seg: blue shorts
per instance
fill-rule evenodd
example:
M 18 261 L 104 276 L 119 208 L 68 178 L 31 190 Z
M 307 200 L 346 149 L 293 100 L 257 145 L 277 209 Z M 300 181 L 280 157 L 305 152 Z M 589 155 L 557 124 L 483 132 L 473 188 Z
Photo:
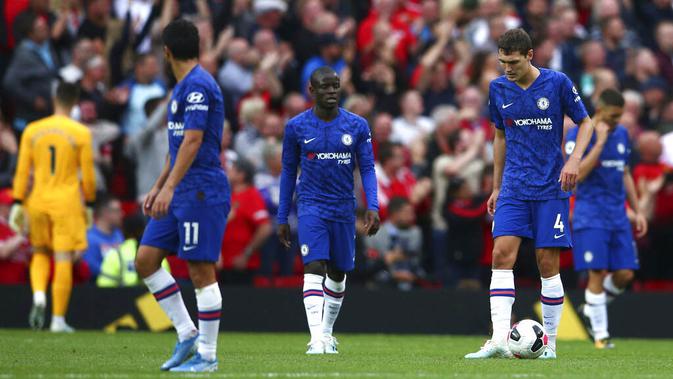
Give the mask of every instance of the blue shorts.
M 231 206 L 227 203 L 205 207 L 170 207 L 168 214 L 159 219 L 151 219 L 147 225 L 140 244 L 159 248 L 177 254 L 181 258 L 188 261 L 203 261 L 216 262 L 219 258 L 228 214 Z
M 301 255 L 304 264 L 319 260 L 325 260 L 329 261 L 331 266 L 341 271 L 348 272 L 354 270 L 355 252 L 355 224 L 338 222 L 328 220 L 315 216 L 309 215 L 305 215 L 298 218 L 298 235 Z
M 567 248 L 572 247 L 572 243 L 568 221 L 569 209 L 569 199 L 535 200 L 521 200 L 509 198 L 498 198 L 493 223 L 493 238 L 504 236 L 515 236 L 534 240 L 535 248 Z
M 639 263 L 637 250 L 630 226 L 620 230 L 611 230 L 594 228 L 575 230 L 574 235 L 575 246 L 573 250 L 574 264 L 577 271 L 590 269 L 597 270 L 601 270 L 606 269 L 612 271 L 623 269 L 639 269 Z

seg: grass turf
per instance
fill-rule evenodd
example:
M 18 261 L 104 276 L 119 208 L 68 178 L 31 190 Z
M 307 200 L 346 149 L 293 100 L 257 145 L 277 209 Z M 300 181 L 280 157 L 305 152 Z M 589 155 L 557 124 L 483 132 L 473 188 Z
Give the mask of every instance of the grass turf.
M 219 378 L 410 378 L 484 377 L 489 378 L 597 377 L 622 378 L 651 377 L 673 377 L 673 340 L 615 340 L 617 348 L 611 351 L 597 351 L 588 342 L 560 342 L 559 359 L 553 361 L 531 360 L 464 360 L 463 355 L 476 349 L 482 344 L 484 338 L 451 336 L 390 335 L 337 335 L 340 341 L 340 355 L 308 356 L 304 355 L 307 334 L 221 333 L 219 341 L 219 372 L 205 376 Z M 173 373 L 162 373 L 157 368 L 171 353 L 175 337 L 173 333 L 122 332 L 115 334 L 105 334 L 101 332 L 80 332 L 70 335 L 61 335 L 23 330 L 0 330 L 0 378 L 25 377 L 65 377 L 76 378 L 93 377 L 126 378 L 181 377 Z

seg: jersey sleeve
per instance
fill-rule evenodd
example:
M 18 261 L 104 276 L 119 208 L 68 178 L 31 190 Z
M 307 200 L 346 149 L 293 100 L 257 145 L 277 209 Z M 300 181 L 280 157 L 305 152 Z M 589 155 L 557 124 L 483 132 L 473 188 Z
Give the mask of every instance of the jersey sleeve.
M 198 130 L 205 131 L 208 125 L 208 118 L 211 96 L 203 86 L 193 85 L 186 92 L 185 90 L 186 96 L 181 101 L 185 104 L 184 109 L 184 130 Z
M 579 128 L 576 126 L 569 128 L 567 133 L 566 136 L 566 141 L 564 147 L 564 149 L 566 156 L 570 156 L 574 150 L 576 144 L 576 140 Z
M 369 128 L 366 121 L 362 120 L 360 124 L 358 143 L 356 152 L 359 168 L 367 203 L 367 209 L 377 211 L 379 210 L 377 191 L 377 182 L 374 165 L 374 159 L 371 135 Z
M 282 166 L 280 182 L 280 192 L 279 205 L 277 219 L 279 224 L 288 224 L 288 217 L 296 184 L 297 172 L 299 161 L 299 146 L 298 148 L 295 128 L 293 122 L 288 122 L 285 129 L 282 153 Z
M 589 116 L 579 94 L 577 89 L 569 78 L 564 73 L 560 73 L 561 77 L 560 90 L 560 97 L 564 114 L 568 115 L 577 125 L 585 118 Z
M 258 190 L 253 193 L 255 194 L 252 198 L 252 203 L 250 209 L 250 219 L 253 225 L 258 227 L 267 223 L 270 221 L 269 214 L 267 209 L 263 198 Z
M 495 125 L 495 127 L 499 129 L 504 130 L 504 126 L 497 104 L 497 95 L 495 86 L 492 81 L 489 86 L 489 101 L 488 103 L 491 122 Z
M 82 181 L 82 189 L 85 200 L 87 203 L 91 203 L 95 202 L 96 190 L 95 173 L 93 155 L 92 135 L 90 131 L 86 130 L 84 134 L 83 141 L 80 151 L 79 161 Z
M 21 201 L 25 200 L 29 177 L 32 164 L 32 139 L 30 129 L 27 129 L 23 134 L 20 142 L 18 162 L 13 182 L 13 198 L 16 200 Z

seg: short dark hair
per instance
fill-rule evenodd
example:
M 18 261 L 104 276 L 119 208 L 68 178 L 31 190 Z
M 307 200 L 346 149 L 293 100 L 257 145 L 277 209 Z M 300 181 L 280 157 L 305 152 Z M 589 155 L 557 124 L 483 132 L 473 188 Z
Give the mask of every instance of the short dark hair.
M 386 162 L 394 156 L 394 152 L 395 148 L 400 147 L 401 145 L 397 143 L 391 142 L 386 142 L 388 143 L 384 143 L 379 147 L 378 156 L 381 165 L 385 164 Z
M 620 92 L 614 89 L 606 89 L 600 94 L 599 99 L 599 104 L 606 106 L 611 106 L 622 107 L 626 104 L 624 98 Z
M 328 66 L 323 66 L 314 70 L 311 74 L 310 79 L 310 83 L 312 86 L 316 86 L 321 78 L 328 75 L 332 76 L 333 75 L 338 75 L 335 70 Z
M 146 59 L 150 58 L 154 58 L 154 55 L 150 53 L 142 53 L 137 55 L 136 55 L 134 59 L 134 67 L 136 67 L 144 63 Z
M 410 204 L 409 200 L 403 197 L 397 196 L 392 198 L 388 204 L 388 214 L 392 215 L 398 212 L 405 206 L 409 204 Z
M 163 31 L 162 36 L 163 43 L 171 53 L 175 59 L 180 60 L 198 59 L 199 55 L 199 37 L 198 30 L 194 24 L 184 19 L 177 19 L 168 24 Z
M 78 103 L 80 95 L 80 89 L 78 84 L 61 81 L 57 86 L 55 93 L 55 98 L 58 103 L 64 106 L 68 107 L 72 107 Z
M 94 206 L 94 212 L 95 216 L 99 216 L 103 211 L 109 207 L 112 202 L 117 200 L 118 199 L 114 197 L 105 193 L 98 193 L 97 196 Z
M 516 28 L 507 31 L 499 38 L 497 44 L 498 50 L 502 50 L 506 54 L 510 54 L 514 52 L 519 52 L 525 56 L 532 48 L 532 42 L 531 38 L 527 32 L 520 28 Z
M 243 158 L 237 158 L 233 163 L 233 167 L 239 172 L 243 173 L 245 184 L 252 184 L 254 179 L 255 171 L 255 166 L 249 161 Z

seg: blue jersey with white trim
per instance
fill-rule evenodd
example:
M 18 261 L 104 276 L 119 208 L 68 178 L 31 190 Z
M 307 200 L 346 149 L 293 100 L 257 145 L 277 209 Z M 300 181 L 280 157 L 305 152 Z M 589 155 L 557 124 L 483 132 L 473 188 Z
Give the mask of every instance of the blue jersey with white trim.
M 184 130 L 203 130 L 203 139 L 198 152 L 190 167 L 183 178 L 177 186 L 171 206 L 175 207 L 184 206 L 203 206 L 227 203 L 231 200 L 228 181 L 219 159 L 224 121 L 224 111 L 223 98 L 219 87 L 211 75 L 197 64 L 175 87 L 168 105 L 168 128 L 170 163 L 172 169 L 184 136 Z
M 354 170 L 357 159 L 369 210 L 378 210 L 377 187 L 370 131 L 366 120 L 339 107 L 337 118 L 327 122 L 319 119 L 310 108 L 287 122 L 284 136 L 282 158 L 282 167 L 278 220 L 279 224 L 286 224 L 293 194 L 296 184 L 298 216 L 311 215 L 338 222 L 354 222 L 356 203 L 354 193 Z M 301 174 L 297 185 L 297 168 L 301 168 Z
M 489 102 L 490 118 L 497 128 L 504 131 L 506 146 L 505 159 L 500 196 L 524 200 L 543 200 L 567 198 L 569 193 L 562 190 L 558 181 L 564 162 L 562 148 L 564 115 L 568 115 L 578 125 L 588 115 L 576 88 L 565 74 L 551 70 L 540 68 L 540 74 L 527 90 L 501 76 L 490 83 Z
M 588 228 L 596 228 L 614 230 L 622 230 L 629 227 L 629 222 L 626 213 L 625 203 L 626 199 L 626 192 L 624 182 L 624 172 L 627 167 L 631 149 L 628 133 L 625 127 L 618 125 L 613 131 L 609 133 L 606 142 L 600 155 L 597 164 L 582 182 L 577 186 L 573 223 L 573 228 L 577 230 Z M 575 127 L 569 130 L 566 137 L 565 149 L 567 154 L 571 154 L 574 149 L 579 128 Z M 596 139 L 595 132 L 587 148 L 585 155 L 594 147 Z

